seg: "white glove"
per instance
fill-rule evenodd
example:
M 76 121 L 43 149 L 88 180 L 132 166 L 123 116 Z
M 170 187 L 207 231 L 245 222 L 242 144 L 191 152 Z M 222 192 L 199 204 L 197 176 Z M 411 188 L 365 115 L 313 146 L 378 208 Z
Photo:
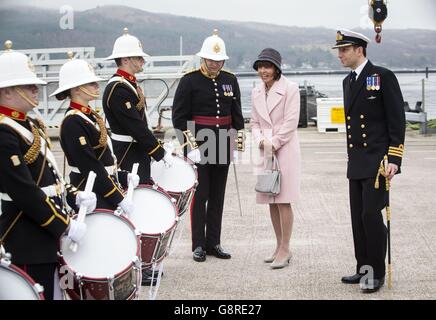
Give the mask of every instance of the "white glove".
M 96 207 L 97 201 L 96 194 L 93 192 L 88 193 L 83 191 L 79 191 L 76 197 L 76 205 L 79 207 L 83 206 L 82 205 L 86 207 L 86 213 L 89 213 L 94 211 Z
M 171 154 L 174 152 L 175 148 L 174 144 L 172 143 L 174 142 L 167 142 L 163 144 L 163 149 L 164 147 L 165 151 Z
M 139 175 L 130 173 L 128 173 L 127 179 L 128 185 L 129 188 L 131 183 L 133 184 L 133 188 L 136 188 L 139 184 L 140 180 Z
M 170 168 L 173 164 L 174 161 L 171 152 L 169 152 L 167 151 L 164 156 L 163 160 L 165 164 L 166 168 Z
M 75 220 L 71 219 L 70 221 L 70 225 L 67 237 L 71 239 L 73 241 L 77 243 L 81 241 L 85 234 L 87 229 L 87 225 L 83 222 L 79 222 Z
M 201 154 L 199 149 L 197 148 L 198 149 L 191 150 L 187 155 L 188 158 L 195 163 L 197 163 L 201 161 Z
M 133 202 L 128 200 L 126 196 L 119 204 L 119 205 L 124 213 L 127 215 L 129 215 L 133 214 L 134 208 L 134 204 Z

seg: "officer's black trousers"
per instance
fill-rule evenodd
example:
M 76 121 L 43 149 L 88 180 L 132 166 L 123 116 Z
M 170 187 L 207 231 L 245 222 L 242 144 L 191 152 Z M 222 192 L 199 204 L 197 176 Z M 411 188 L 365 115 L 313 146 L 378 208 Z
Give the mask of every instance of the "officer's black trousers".
M 229 165 L 220 165 L 204 164 L 206 165 L 197 164 L 198 180 L 199 183 L 196 190 L 191 219 L 192 241 L 192 250 L 199 246 L 205 249 L 210 249 L 220 243 L 221 227 L 225 193 Z
M 377 280 L 385 276 L 385 263 L 387 239 L 387 230 L 383 220 L 382 212 L 381 211 L 386 205 L 387 194 L 385 188 L 385 180 L 383 176 L 379 178 L 380 185 L 379 189 L 375 189 L 374 184 L 376 178 L 371 178 L 359 180 L 349 179 L 349 186 L 352 226 L 355 252 L 357 263 L 356 273 L 367 273 L 367 269 L 360 272 L 362 266 L 368 266 L 372 267 L 374 276 Z
M 55 272 L 57 265 L 56 263 L 50 263 L 46 264 L 38 264 L 16 265 L 23 270 L 37 283 L 38 283 L 44 287 L 44 292 L 43 292 L 45 300 L 53 300 L 54 286 L 54 279 Z

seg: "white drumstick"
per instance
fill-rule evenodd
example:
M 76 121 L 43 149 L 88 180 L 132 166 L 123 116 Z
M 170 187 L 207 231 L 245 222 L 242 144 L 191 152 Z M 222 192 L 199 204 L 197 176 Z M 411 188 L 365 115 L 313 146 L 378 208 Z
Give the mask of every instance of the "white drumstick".
M 86 193 L 91 193 L 93 188 L 96 176 L 96 174 L 92 171 L 90 171 L 87 180 L 86 185 L 84 191 Z M 84 205 L 82 203 L 79 209 L 77 220 L 79 222 L 84 222 L 86 214 L 87 207 Z M 70 249 L 74 252 L 78 251 L 77 250 L 78 245 L 76 242 L 72 242 L 70 246 Z
M 132 201 L 133 193 L 134 189 L 133 187 L 133 183 L 131 180 L 128 187 L 128 191 L 126 196 L 129 201 Z M 139 166 L 139 163 L 134 163 L 132 169 L 131 173 L 133 177 L 133 175 L 137 175 L 138 170 Z

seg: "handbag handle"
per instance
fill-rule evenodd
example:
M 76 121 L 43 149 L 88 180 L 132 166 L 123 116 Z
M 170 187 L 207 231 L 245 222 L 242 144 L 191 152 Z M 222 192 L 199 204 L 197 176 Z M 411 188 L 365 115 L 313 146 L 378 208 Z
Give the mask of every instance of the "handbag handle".
M 268 157 L 268 161 L 267 164 L 266 169 L 270 169 L 274 171 L 280 171 L 280 168 L 278 160 L 276 155 L 274 153 L 272 157 Z

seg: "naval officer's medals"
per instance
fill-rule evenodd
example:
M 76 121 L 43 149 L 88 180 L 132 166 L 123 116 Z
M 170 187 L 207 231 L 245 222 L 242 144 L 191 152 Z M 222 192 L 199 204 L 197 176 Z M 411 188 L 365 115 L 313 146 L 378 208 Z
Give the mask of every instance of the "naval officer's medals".
M 223 90 L 224 92 L 224 96 L 229 96 L 229 97 L 233 96 L 233 92 L 232 87 L 231 85 L 222 85 Z
M 380 77 L 378 74 L 374 74 L 374 75 L 367 77 L 367 89 L 368 91 L 373 90 L 380 90 Z

